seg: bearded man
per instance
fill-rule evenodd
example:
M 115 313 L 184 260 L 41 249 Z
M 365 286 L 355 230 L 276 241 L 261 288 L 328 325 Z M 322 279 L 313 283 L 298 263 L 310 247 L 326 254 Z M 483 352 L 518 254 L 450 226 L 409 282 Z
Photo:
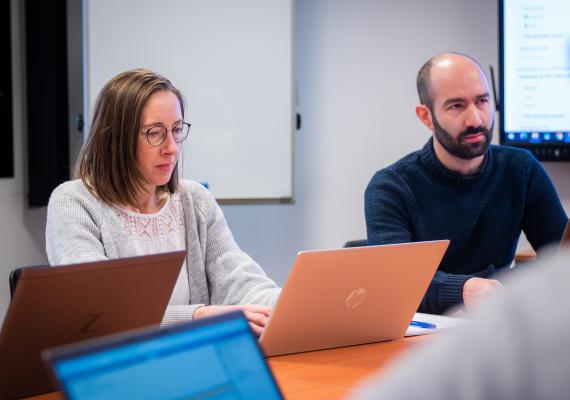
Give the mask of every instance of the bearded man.
M 536 251 L 560 240 L 568 220 L 551 180 L 540 164 L 528 151 L 505 146 L 491 145 L 495 107 L 490 93 L 488 81 L 479 63 L 469 56 L 456 53 L 443 53 L 432 58 L 423 65 L 417 76 L 417 86 L 420 102 L 416 107 L 416 114 L 422 123 L 432 132 L 432 136 L 422 149 L 408 155 L 392 165 L 377 172 L 370 181 L 365 194 L 365 212 L 369 245 L 448 239 L 451 243 L 421 303 L 419 311 L 441 314 L 450 307 L 462 303 L 469 307 L 488 294 L 502 288 L 494 274 L 511 267 L 521 230 Z

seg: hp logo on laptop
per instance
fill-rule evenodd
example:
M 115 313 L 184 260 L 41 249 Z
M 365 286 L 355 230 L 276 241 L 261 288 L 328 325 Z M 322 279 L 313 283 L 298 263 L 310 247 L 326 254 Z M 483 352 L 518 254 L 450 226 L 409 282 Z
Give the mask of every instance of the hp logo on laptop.
M 346 297 L 345 304 L 347 308 L 355 308 L 359 306 L 364 300 L 366 296 L 366 289 L 362 288 L 358 288 L 354 290 Z

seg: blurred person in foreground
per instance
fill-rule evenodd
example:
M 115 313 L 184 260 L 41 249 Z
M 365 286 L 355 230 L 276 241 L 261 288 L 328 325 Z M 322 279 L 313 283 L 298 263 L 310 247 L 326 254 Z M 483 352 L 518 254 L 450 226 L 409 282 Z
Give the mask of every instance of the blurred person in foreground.
M 506 280 L 506 288 L 490 297 L 477 308 L 468 322 L 454 330 L 429 338 L 430 342 L 423 343 L 359 387 L 353 399 L 421 399 L 426 400 L 487 399 L 519 400 L 532 399 L 564 399 L 570 396 L 570 314 L 567 309 L 570 302 L 570 251 L 567 247 L 558 255 L 539 261 L 535 268 L 523 270 Z

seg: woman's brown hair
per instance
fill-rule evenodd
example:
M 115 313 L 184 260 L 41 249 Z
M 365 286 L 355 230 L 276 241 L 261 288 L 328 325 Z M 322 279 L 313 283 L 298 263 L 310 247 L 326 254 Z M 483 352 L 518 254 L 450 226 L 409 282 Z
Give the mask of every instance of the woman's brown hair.
M 143 109 L 151 95 L 157 92 L 166 90 L 175 94 L 179 101 L 183 117 L 184 115 L 184 102 L 181 94 L 168 79 L 147 69 L 134 69 L 122 73 L 111 79 L 103 88 L 99 94 L 95 106 L 89 136 L 81 151 L 75 167 L 75 177 L 81 179 L 93 194 L 108 204 L 136 205 L 137 193 L 144 189 L 144 178 L 136 166 L 137 144 L 140 132 L 140 122 Z M 176 192 L 178 188 L 178 172 L 176 166 L 168 183 L 159 188 L 170 193 Z

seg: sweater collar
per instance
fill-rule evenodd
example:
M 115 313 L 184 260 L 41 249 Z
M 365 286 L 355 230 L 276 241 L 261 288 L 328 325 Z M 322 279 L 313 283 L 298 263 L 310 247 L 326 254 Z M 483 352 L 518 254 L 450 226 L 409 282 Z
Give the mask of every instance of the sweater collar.
M 432 136 L 420 151 L 420 158 L 422 162 L 429 170 L 440 178 L 449 183 L 457 185 L 465 185 L 467 186 L 475 184 L 479 182 L 489 174 L 492 168 L 493 160 L 490 145 L 485 153 L 483 161 L 478 171 L 472 174 L 464 175 L 449 169 L 443 165 L 436 155 L 433 145 L 433 138 Z

